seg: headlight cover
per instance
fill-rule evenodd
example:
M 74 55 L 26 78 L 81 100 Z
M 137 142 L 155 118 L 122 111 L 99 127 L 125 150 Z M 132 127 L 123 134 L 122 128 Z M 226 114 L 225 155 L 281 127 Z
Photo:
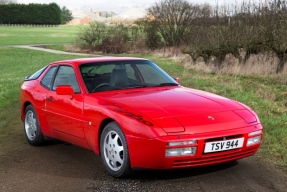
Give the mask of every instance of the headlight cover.
M 243 109 L 241 110 L 234 110 L 234 112 L 242 118 L 248 123 L 250 124 L 251 123 L 257 122 L 257 118 L 248 110 L 247 109 Z

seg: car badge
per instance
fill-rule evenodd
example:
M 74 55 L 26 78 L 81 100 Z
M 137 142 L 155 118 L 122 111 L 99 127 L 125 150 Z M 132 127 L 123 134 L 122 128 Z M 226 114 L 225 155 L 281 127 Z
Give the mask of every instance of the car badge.
M 214 117 L 212 116 L 208 116 L 209 121 L 210 120 L 214 120 Z

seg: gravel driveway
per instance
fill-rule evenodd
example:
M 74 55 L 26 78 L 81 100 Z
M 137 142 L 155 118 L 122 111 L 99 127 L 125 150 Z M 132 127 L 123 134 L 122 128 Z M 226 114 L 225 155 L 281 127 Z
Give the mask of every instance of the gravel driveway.
M 90 151 L 68 144 L 60 142 L 52 142 L 46 146 L 36 147 L 30 146 L 27 142 L 24 133 L 22 123 L 19 119 L 10 123 L 9 127 L 11 134 L 0 148 L 0 192 L 13 191 L 71 191 L 88 191 L 111 192 L 144 191 L 142 192 L 175 191 L 247 191 L 251 192 L 278 191 L 287 191 L 287 180 L 286 173 L 280 170 L 271 164 L 264 161 L 257 155 L 237 161 L 213 166 L 171 171 L 137 171 L 133 178 L 127 179 L 117 179 L 113 178 L 106 172 L 99 156 Z

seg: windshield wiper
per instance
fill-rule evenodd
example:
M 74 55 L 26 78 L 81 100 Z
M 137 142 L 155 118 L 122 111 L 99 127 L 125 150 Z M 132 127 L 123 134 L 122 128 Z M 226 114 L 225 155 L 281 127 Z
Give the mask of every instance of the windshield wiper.
M 147 86 L 150 87 L 157 87 L 170 86 L 179 86 L 179 84 L 175 83 L 160 83 L 162 84 Z
M 148 87 L 148 85 L 144 85 L 134 84 L 135 85 L 131 85 L 124 87 L 123 88 L 123 89 L 127 89 L 138 88 L 143 88 Z

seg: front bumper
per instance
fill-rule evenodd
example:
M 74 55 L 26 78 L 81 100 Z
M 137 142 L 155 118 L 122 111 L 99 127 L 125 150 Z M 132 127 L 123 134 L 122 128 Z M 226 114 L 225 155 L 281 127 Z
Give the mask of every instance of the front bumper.
M 248 133 L 263 129 L 260 123 L 255 126 L 253 125 L 248 127 L 209 133 L 196 134 L 184 135 L 178 135 L 159 137 L 151 139 L 145 139 L 131 136 L 127 136 L 128 147 L 129 149 L 130 160 L 132 168 L 161 169 L 171 169 L 193 167 L 209 165 L 221 163 L 236 160 L 250 156 L 256 153 L 262 141 L 263 131 L 261 137 L 261 141 L 255 145 L 247 146 L 247 142 L 249 137 Z M 191 146 L 196 146 L 197 150 L 196 154 L 187 156 L 166 157 L 166 149 L 170 147 L 166 146 L 168 142 L 177 141 L 185 141 L 188 140 L 197 140 L 197 145 L 188 145 Z M 242 147 L 240 148 L 224 151 L 208 153 L 204 153 L 204 150 L 206 142 L 215 141 L 219 141 L 222 139 L 228 139 L 230 138 L 244 138 L 244 142 Z M 178 146 L 180 147 L 184 147 L 186 146 Z

